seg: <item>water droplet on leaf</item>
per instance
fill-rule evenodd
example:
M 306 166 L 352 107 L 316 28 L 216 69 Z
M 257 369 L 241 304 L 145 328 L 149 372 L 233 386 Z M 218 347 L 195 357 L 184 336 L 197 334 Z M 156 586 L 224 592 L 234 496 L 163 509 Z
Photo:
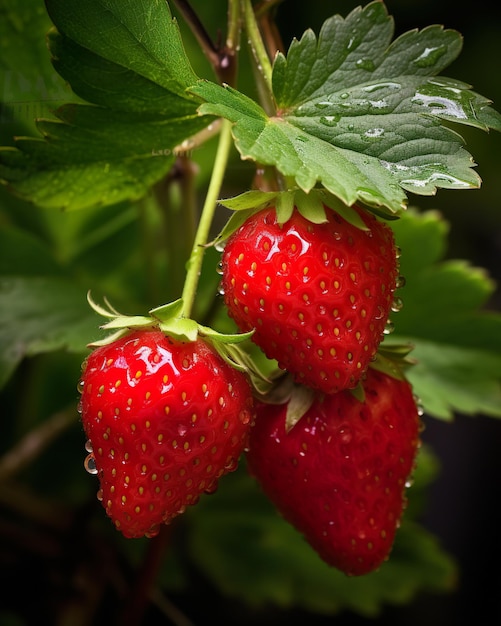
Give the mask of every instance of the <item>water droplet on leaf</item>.
M 364 134 L 365 137 L 371 139 L 376 139 L 381 138 L 384 134 L 384 129 L 382 128 L 374 128 L 367 130 Z
M 444 55 L 448 48 L 444 45 L 434 47 L 426 47 L 421 54 L 421 55 L 414 60 L 414 64 L 418 67 L 423 67 L 421 68 L 429 67 L 436 64 L 439 59 Z
M 371 72 L 375 70 L 375 65 L 372 59 L 366 58 L 362 58 L 357 60 L 356 65 L 359 68 Z
M 320 123 L 324 125 L 332 127 L 336 126 L 340 118 L 337 116 L 331 115 L 333 116 L 323 116 L 319 118 Z

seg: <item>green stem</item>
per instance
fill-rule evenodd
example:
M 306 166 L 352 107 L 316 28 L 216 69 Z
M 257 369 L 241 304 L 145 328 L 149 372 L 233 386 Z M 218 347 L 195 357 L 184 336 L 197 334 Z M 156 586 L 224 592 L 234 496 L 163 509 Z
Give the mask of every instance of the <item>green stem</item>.
M 261 78 L 265 88 L 267 109 L 272 107 L 273 100 L 272 91 L 272 66 L 266 50 L 251 2 L 251 0 L 242 0 L 243 6 L 243 12 L 245 23 L 245 27 L 254 58 L 258 69 L 258 74 Z
M 240 0 L 229 0 L 228 7 L 228 22 L 226 42 L 226 48 L 234 51 L 238 50 L 241 27 L 241 23 Z
M 220 137 L 208 190 L 196 234 L 191 254 L 187 266 L 187 271 L 182 295 L 183 303 L 183 317 L 190 317 L 196 295 L 204 254 L 216 208 L 218 199 L 225 173 L 230 151 L 232 145 L 231 124 L 228 120 L 223 120 Z

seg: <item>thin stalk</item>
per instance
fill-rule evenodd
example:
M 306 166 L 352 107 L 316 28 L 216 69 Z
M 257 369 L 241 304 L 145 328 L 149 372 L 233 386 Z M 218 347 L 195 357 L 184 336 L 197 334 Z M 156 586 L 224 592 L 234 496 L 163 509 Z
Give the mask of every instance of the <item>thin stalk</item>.
M 200 47 L 213 67 L 216 69 L 219 64 L 219 52 L 216 45 L 214 43 L 194 10 L 188 1 L 184 0 L 172 0 L 177 7 L 186 22 L 190 27 Z
M 194 35 L 201 49 L 210 63 L 214 71 L 220 82 L 233 85 L 236 77 L 236 53 L 240 28 L 240 15 L 239 0 L 230 0 L 228 14 L 228 32 L 225 45 L 221 45 L 220 40 L 216 43 L 213 41 L 190 3 L 186 0 L 173 0 L 179 11 Z
M 241 30 L 241 21 L 240 0 L 229 0 L 228 5 L 228 21 L 226 43 L 226 47 L 228 50 L 237 51 L 239 47 L 240 34 Z
M 38 426 L 32 429 L 14 446 L 0 458 L 0 481 L 11 479 L 16 474 L 28 466 L 46 451 L 47 448 L 64 432 L 76 423 L 75 407 L 71 406 L 50 416 L 46 419 Z
M 180 156 L 168 176 L 155 186 L 155 196 L 161 220 L 163 244 L 167 255 L 166 261 L 169 269 L 169 280 L 163 282 L 161 292 L 168 299 L 178 298 L 183 286 L 185 262 L 191 251 L 191 244 L 196 228 L 195 219 L 196 203 L 194 195 L 194 178 L 191 162 L 186 157 Z M 153 301 L 158 301 L 158 297 Z
M 269 114 L 274 110 L 272 90 L 272 67 L 256 18 L 251 2 L 251 0 L 242 0 L 244 18 L 246 31 L 258 72 L 258 78 L 260 78 L 260 93 L 263 100 L 263 105 Z
M 131 588 L 121 616 L 121 626 L 139 626 L 144 623 L 145 612 L 150 601 L 150 597 L 153 591 L 155 582 L 164 559 L 166 551 L 170 544 L 171 530 L 169 526 L 164 525 L 157 536 L 150 540 L 146 549 L 146 554 L 141 567 L 137 573 L 135 584 Z
M 225 119 L 222 123 L 220 136 L 210 182 L 198 226 L 191 254 L 187 266 L 187 271 L 182 296 L 184 305 L 183 312 L 184 317 L 190 317 L 194 303 L 205 251 L 219 196 L 225 173 L 230 151 L 232 144 L 231 123 Z
M 278 51 L 283 52 L 285 51 L 280 32 L 275 21 L 274 16 L 276 5 L 284 0 L 265 0 L 255 8 L 255 14 L 258 21 L 264 44 L 267 50 L 270 59 L 274 59 Z

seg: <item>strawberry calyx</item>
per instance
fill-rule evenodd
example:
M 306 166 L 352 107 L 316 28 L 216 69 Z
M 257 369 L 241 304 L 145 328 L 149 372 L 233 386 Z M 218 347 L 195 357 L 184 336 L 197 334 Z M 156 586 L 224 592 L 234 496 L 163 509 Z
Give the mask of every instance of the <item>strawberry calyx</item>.
M 339 214 L 345 221 L 362 230 L 369 229 L 353 206 L 348 206 L 337 197 L 323 188 L 316 188 L 307 193 L 298 188 L 292 188 L 285 191 L 269 191 L 251 190 L 227 199 L 219 200 L 219 204 L 234 212 L 213 243 L 217 245 L 221 244 L 226 240 L 252 215 L 264 209 L 274 207 L 277 215 L 277 223 L 281 225 L 288 221 L 296 208 L 303 217 L 314 224 L 319 224 L 327 221 L 326 211 L 330 209 Z M 388 214 L 378 214 L 375 208 L 363 206 L 363 208 L 389 220 Z M 391 219 L 397 219 L 398 215 L 392 214 Z
M 378 350 L 373 360 L 368 366 L 398 380 L 406 380 L 406 371 L 411 367 L 417 363 L 417 360 L 409 356 L 414 348 L 413 344 L 402 344 L 380 345 Z
M 261 402 L 265 404 L 286 405 L 285 420 L 285 430 L 288 434 L 292 429 L 309 410 L 313 403 L 325 395 L 304 385 L 296 383 L 289 373 L 278 370 L 281 374 L 274 377 L 267 377 L 268 384 L 258 397 Z M 409 356 L 415 346 L 411 344 L 394 344 L 387 346 L 380 346 L 369 367 L 387 375 L 397 380 L 403 381 L 407 380 L 406 371 L 418 362 Z M 365 393 L 362 379 L 355 388 L 346 390 L 362 404 L 365 400 Z
M 285 417 L 286 421 L 285 426 L 286 434 L 290 431 L 308 411 L 311 407 L 314 401 L 319 398 L 322 394 L 304 385 L 296 383 L 291 375 L 285 372 L 281 372 L 281 375 L 276 378 L 265 392 L 258 398 L 263 404 L 286 405 L 286 410 Z
M 96 303 L 89 292 L 87 296 L 88 303 L 95 312 L 109 320 L 100 326 L 101 330 L 110 331 L 104 338 L 88 344 L 89 349 L 109 345 L 130 332 L 137 330 L 159 330 L 169 337 L 184 343 L 194 342 L 200 336 L 214 348 L 226 363 L 247 375 L 257 396 L 264 394 L 273 386 L 273 379 L 263 367 L 259 366 L 249 353 L 239 345 L 250 339 L 254 331 L 230 334 L 221 333 L 194 320 L 183 316 L 184 305 L 183 300 L 179 299 L 152 309 L 148 312 L 149 316 L 132 316 L 124 315 L 117 311 L 105 297 L 104 300 L 105 306 Z

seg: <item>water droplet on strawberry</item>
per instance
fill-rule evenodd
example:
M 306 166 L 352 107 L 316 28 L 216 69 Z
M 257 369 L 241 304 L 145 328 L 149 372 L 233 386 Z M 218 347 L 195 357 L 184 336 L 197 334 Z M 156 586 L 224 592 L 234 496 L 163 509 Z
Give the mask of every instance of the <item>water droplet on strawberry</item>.
M 214 481 L 208 485 L 204 490 L 205 493 L 209 495 L 214 493 L 217 491 L 218 487 L 218 482 L 216 481 Z
M 185 424 L 180 424 L 182 423 L 178 424 L 177 431 L 179 435 L 179 436 L 183 437 L 187 432 L 187 428 Z
M 227 462 L 224 466 L 224 469 L 229 472 L 235 471 L 236 470 L 238 466 L 238 462 L 237 460 L 232 458 L 231 460 Z
M 385 313 L 384 308 L 380 305 L 378 305 L 377 309 L 377 313 L 376 311 L 374 317 L 377 321 L 378 320 L 382 319 Z
M 77 384 L 77 390 L 79 394 L 83 393 L 84 387 L 84 383 L 83 379 L 80 379 Z
M 91 443 L 90 439 L 88 439 L 85 444 L 85 449 L 88 453 L 92 453 L 93 451 L 92 443 Z
M 84 462 L 84 466 L 87 472 L 90 474 L 94 475 L 98 473 L 98 472 L 95 461 L 94 455 L 91 452 L 86 458 Z
M 346 444 L 351 442 L 352 440 L 353 435 L 350 429 L 346 427 L 339 429 L 339 438 L 342 443 Z
M 403 300 L 399 297 L 395 297 L 393 301 L 391 306 L 391 310 L 394 312 L 399 312 L 403 307 Z
M 247 411 L 241 411 L 239 414 L 239 419 L 242 424 L 247 424 L 250 422 L 251 416 L 249 412 Z
M 395 327 L 394 323 L 390 320 L 388 320 L 383 331 L 384 336 L 385 335 L 388 335 L 394 332 Z

